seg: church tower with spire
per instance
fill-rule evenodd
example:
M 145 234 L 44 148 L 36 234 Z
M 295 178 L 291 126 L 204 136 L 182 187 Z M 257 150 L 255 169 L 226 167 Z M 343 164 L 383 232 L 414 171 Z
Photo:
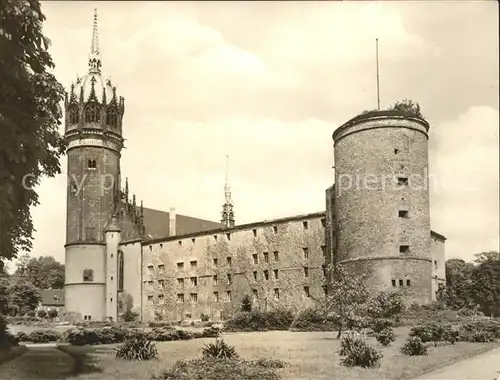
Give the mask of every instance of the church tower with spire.
M 94 15 L 92 38 L 87 74 L 75 80 L 65 98 L 65 137 L 67 144 L 68 167 L 67 198 L 67 217 L 65 255 L 65 293 L 66 313 L 75 319 L 92 320 L 102 320 L 108 318 L 116 318 L 116 286 L 112 285 L 119 280 L 113 275 L 116 270 L 116 254 L 106 249 L 106 242 L 111 240 L 115 245 L 120 227 L 116 218 L 117 204 L 123 199 L 120 184 L 120 159 L 124 141 L 122 134 L 122 121 L 124 113 L 124 98 L 117 95 L 116 87 L 109 80 L 103 77 L 101 70 L 102 65 L 98 37 L 97 9 Z
M 225 202 L 222 207 L 221 219 L 221 223 L 227 228 L 231 228 L 235 226 L 234 212 L 233 208 L 234 206 L 231 197 L 231 191 L 228 180 L 228 171 L 229 167 L 228 164 L 229 159 L 226 154 L 226 177 L 224 190 L 225 196 Z

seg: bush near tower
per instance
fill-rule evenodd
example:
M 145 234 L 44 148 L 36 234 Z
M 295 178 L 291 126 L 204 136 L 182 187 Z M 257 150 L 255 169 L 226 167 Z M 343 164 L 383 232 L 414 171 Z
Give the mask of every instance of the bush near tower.
M 51 56 L 47 51 L 49 40 L 42 34 L 42 24 L 46 17 L 41 13 L 40 2 L 36 0 L 21 1 L 11 0 L 3 0 L 0 4 L 0 36 L 1 40 L 0 63 L 0 128 L 2 136 L 0 140 L 0 257 L 10 259 L 17 256 L 20 251 L 31 249 L 34 228 L 29 208 L 38 204 L 38 194 L 33 189 L 44 176 L 52 177 L 61 172 L 59 160 L 65 149 L 63 138 L 57 129 L 61 123 L 62 113 L 59 103 L 64 99 L 64 88 L 48 70 L 54 67 Z

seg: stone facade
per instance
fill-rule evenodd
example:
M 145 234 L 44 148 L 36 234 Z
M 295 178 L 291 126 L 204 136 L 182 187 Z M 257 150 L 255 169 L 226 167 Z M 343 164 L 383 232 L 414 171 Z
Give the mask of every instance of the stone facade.
M 370 275 L 369 284 L 373 293 L 396 288 L 403 293 L 408 302 L 428 303 L 432 300 L 432 272 L 428 177 L 428 124 L 423 119 L 384 112 L 375 112 L 367 116 L 355 118 L 337 129 L 333 135 L 335 152 L 335 199 L 334 212 L 338 262 Z
M 266 310 L 282 307 L 297 309 L 312 305 L 315 300 L 324 297 L 324 267 L 326 250 L 324 238 L 325 212 L 239 226 L 234 228 L 214 230 L 206 233 L 193 234 L 146 242 L 142 245 L 144 261 L 143 306 L 143 319 L 148 320 L 154 319 L 156 313 L 169 320 L 200 319 L 202 312 L 216 320 L 240 308 L 243 297 L 248 294 L 253 300 L 254 308 Z
M 445 244 L 446 238 L 443 236 L 431 230 L 431 239 L 432 261 L 432 268 L 433 272 L 432 279 L 432 298 L 434 302 L 437 298 L 437 293 L 440 284 L 445 286 L 446 282 L 445 265 L 446 260 L 445 253 Z

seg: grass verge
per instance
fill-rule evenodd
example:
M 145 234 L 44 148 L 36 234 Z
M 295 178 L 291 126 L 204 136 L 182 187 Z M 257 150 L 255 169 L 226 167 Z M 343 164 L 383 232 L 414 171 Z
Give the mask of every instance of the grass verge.
M 0 348 L 0 365 L 9 361 L 16 358 L 17 357 L 23 355 L 28 349 L 27 347 L 23 345 L 18 345 L 20 346 L 15 346 L 7 348 Z

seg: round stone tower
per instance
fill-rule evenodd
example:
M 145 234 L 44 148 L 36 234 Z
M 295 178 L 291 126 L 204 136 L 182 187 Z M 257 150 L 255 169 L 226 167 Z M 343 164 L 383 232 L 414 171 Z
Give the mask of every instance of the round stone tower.
M 101 76 L 101 63 L 97 32 L 97 15 L 95 14 L 88 74 L 73 83 L 65 101 L 65 138 L 67 142 L 68 171 L 67 208 L 67 229 L 65 251 L 65 306 L 68 319 L 101 320 L 106 318 L 106 296 L 107 262 L 105 235 L 105 229 L 114 214 L 120 187 L 120 152 L 123 147 L 122 128 L 122 120 L 124 112 L 124 99 L 117 96 L 115 87 Z
M 335 165 L 335 199 L 334 206 L 336 241 L 336 258 L 337 262 L 368 276 L 368 285 L 372 293 L 394 290 L 402 292 L 407 303 L 417 302 L 423 304 L 431 302 L 431 282 L 432 272 L 428 177 L 428 136 L 429 124 L 421 118 L 398 111 L 374 111 L 355 117 L 333 132 Z

